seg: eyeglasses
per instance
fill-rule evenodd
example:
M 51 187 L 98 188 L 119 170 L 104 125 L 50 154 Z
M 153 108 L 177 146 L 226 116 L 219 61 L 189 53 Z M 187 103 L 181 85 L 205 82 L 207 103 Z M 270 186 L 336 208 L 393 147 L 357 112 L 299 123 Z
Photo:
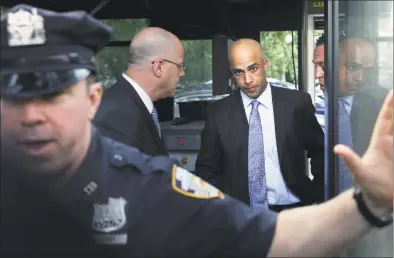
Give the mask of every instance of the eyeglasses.
M 183 71 L 187 71 L 186 70 L 188 66 L 186 64 L 182 63 L 181 64 L 165 59 L 161 59 L 165 62 L 167 62 L 175 65 L 180 69 Z M 152 61 L 151 64 L 154 64 L 155 62 L 156 61 Z

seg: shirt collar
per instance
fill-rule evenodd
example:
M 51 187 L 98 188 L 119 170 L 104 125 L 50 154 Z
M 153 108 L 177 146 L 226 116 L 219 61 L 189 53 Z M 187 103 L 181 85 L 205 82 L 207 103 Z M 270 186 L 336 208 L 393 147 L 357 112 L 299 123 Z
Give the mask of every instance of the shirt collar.
M 153 103 L 151 99 L 148 95 L 143 89 L 142 87 L 126 74 L 124 72 L 122 75 L 131 85 L 136 91 L 138 95 L 139 95 L 147 109 L 148 109 L 149 113 L 152 113 L 153 107 Z
M 272 108 L 272 102 L 271 85 L 268 83 L 267 82 L 267 87 L 263 93 L 256 99 L 258 101 L 265 107 L 269 109 Z M 243 104 L 245 109 L 249 106 L 254 99 L 248 96 L 241 90 L 241 96 Z
M 354 98 L 354 96 L 352 95 L 346 95 L 348 96 L 344 96 L 340 98 L 343 99 L 346 105 L 349 105 L 347 106 L 352 107 L 353 102 Z

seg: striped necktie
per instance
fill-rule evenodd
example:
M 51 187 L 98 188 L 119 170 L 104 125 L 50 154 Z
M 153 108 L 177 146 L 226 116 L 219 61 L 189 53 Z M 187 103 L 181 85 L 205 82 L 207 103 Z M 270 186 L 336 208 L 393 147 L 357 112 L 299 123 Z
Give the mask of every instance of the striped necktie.
M 265 164 L 264 147 L 262 127 L 261 121 L 258 109 L 260 102 L 253 100 L 252 105 L 252 110 L 250 115 L 249 126 L 248 153 L 248 175 L 249 181 L 250 203 L 252 208 L 261 210 L 268 209 L 268 190 L 266 181 Z
M 339 137 L 338 142 L 352 148 L 353 143 L 352 138 L 351 125 L 350 121 L 350 117 L 346 109 L 346 100 L 340 97 L 339 102 L 339 119 L 338 123 L 339 129 Z M 345 163 L 342 159 L 339 159 L 339 191 L 342 192 L 354 186 L 354 181 L 353 183 L 352 177 Z
M 155 107 L 153 107 L 152 112 L 151 114 L 157 130 L 159 136 L 161 139 L 161 131 L 159 121 L 158 115 L 157 111 Z

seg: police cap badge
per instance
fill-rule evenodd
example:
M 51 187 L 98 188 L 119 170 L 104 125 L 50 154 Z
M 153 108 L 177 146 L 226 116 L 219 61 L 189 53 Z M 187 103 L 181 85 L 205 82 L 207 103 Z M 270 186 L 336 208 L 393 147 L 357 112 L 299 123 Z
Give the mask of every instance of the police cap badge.
M 0 57 L 2 65 L 1 74 L 1 98 L 24 98 L 37 97 L 58 92 L 65 88 L 73 85 L 96 71 L 94 56 L 109 42 L 113 29 L 102 23 L 85 12 L 77 11 L 61 13 L 38 8 L 29 5 L 21 4 L 13 7 L 4 12 L 1 17 L 1 53 Z

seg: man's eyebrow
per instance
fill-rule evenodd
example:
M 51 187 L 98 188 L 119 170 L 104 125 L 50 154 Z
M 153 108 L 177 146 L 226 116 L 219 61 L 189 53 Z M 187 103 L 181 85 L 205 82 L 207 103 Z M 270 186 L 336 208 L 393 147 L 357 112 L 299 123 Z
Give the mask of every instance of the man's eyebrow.
M 256 63 L 254 63 L 250 65 L 246 68 L 251 68 L 251 67 L 259 65 Z
M 258 65 L 257 63 L 255 63 L 248 65 L 247 68 L 248 69 Z M 241 68 L 233 68 L 233 71 L 243 71 L 243 69 Z
M 351 64 L 349 63 L 354 64 L 362 64 L 362 63 L 355 60 L 348 60 L 347 64 L 348 63 Z
M 353 65 L 358 67 L 362 67 L 363 65 L 363 64 L 356 61 L 350 61 L 345 64 L 349 65 Z

